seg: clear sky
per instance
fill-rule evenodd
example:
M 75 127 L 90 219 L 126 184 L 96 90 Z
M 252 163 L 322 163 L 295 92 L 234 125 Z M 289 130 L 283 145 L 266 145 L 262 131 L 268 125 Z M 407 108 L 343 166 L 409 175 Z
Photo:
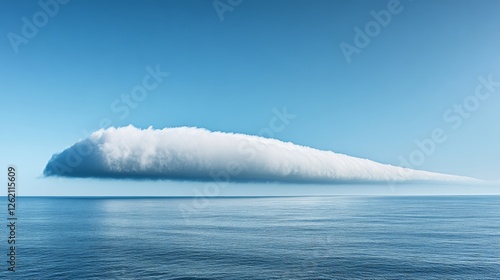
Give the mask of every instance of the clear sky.
M 402 158 L 418 169 L 495 180 L 500 179 L 500 32 L 500 1 L 495 1 L 312 1 L 227 0 L 214 1 L 48 1 L 9 0 L 0 2 L 0 76 L 1 111 L 0 166 L 16 165 L 19 170 L 19 193 L 25 195 L 194 195 L 193 190 L 199 183 L 161 181 L 157 182 L 40 178 L 46 163 L 54 153 L 59 152 L 103 126 L 169 127 L 194 126 L 219 131 L 259 135 L 268 129 L 277 109 L 295 115 L 282 131 L 273 131 L 274 138 L 316 148 L 333 151 L 395 165 L 402 165 Z M 346 186 L 285 186 L 242 184 L 220 194 L 287 194 L 293 189 L 295 193 L 322 192 L 346 192 Z M 440 131 L 442 141 L 425 155 L 415 142 L 431 137 L 436 129 Z M 156 71 L 161 73 L 147 83 L 150 89 L 139 99 L 131 98 L 134 87 L 143 85 L 145 77 Z

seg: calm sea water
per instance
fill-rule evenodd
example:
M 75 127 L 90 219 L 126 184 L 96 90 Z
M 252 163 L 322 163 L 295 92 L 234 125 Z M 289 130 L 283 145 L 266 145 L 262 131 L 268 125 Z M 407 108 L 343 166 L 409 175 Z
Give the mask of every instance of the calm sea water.
M 6 279 L 361 279 L 500 279 L 500 196 L 380 197 L 335 196 L 331 197 L 215 198 L 201 201 L 190 198 L 18 198 L 17 254 L 17 272 L 6 272 L 7 230 L 1 230 L 5 240 L 1 242 L 3 270 L 0 277 Z M 0 205 L 6 210 L 5 197 Z

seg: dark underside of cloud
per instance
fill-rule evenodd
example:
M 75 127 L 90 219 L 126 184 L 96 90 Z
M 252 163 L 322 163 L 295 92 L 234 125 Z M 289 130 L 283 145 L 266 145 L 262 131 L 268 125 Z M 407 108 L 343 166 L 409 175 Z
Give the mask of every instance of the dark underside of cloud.
M 213 132 L 203 129 L 187 127 L 156 129 L 139 129 L 132 126 L 127 127 L 102 129 L 93 133 L 89 137 L 78 142 L 61 152 L 52 156 L 45 168 L 43 174 L 49 176 L 90 178 L 168 180 L 200 181 L 227 180 L 234 182 L 322 183 L 333 184 L 337 183 L 432 182 L 461 182 L 474 181 L 470 178 L 409 169 L 375 162 L 370 160 L 353 157 L 328 151 L 324 151 L 277 140 L 248 135 L 218 132 Z

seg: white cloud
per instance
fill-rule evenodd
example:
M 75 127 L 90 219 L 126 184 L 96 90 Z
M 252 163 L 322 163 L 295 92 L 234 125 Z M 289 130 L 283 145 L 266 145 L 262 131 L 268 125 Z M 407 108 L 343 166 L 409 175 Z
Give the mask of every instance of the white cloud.
M 470 178 L 408 169 L 380 163 L 369 160 L 297 145 L 287 142 L 255 136 L 241 134 L 214 132 L 199 128 L 185 127 L 158 129 L 139 129 L 132 126 L 102 129 L 93 133 L 87 138 L 76 143 L 71 147 L 52 157 L 45 168 L 44 175 L 51 176 L 113 178 L 158 179 L 197 180 L 206 181 L 224 179 L 236 182 L 259 181 L 304 183 L 382 182 L 443 181 L 451 182 L 474 181 Z

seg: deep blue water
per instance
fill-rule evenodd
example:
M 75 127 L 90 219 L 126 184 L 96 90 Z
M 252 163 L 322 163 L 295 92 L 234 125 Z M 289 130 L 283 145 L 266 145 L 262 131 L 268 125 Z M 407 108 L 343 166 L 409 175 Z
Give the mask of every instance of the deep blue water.
M 188 198 L 18 198 L 17 245 L 17 269 L 15 273 L 7 272 L 6 262 L 2 259 L 3 270 L 0 274 L 3 279 L 500 279 L 500 196 L 373 197 L 345 196 L 325 197 L 231 198 L 215 198 L 203 200 Z M 5 260 L 7 249 L 7 232 L 4 228 L 0 248 Z M 6 209 L 6 198 L 2 198 L 1 209 Z

